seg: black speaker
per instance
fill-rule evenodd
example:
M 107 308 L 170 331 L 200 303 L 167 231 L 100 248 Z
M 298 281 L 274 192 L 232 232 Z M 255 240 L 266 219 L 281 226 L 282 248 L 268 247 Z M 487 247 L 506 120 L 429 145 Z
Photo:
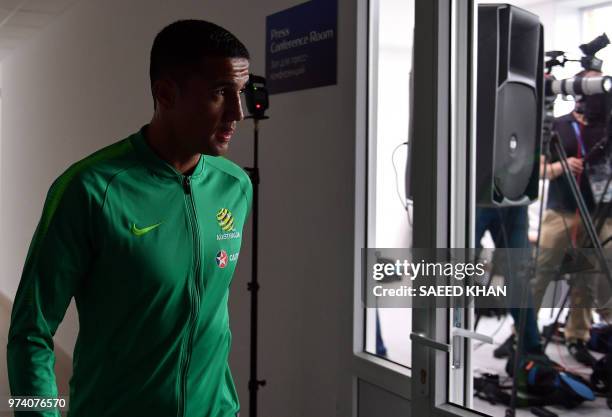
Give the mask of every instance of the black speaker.
M 542 131 L 544 58 L 543 28 L 537 16 L 516 7 L 505 4 L 482 4 L 478 10 L 478 41 L 477 106 L 476 193 L 478 206 L 502 206 L 525 205 L 538 198 L 539 165 Z

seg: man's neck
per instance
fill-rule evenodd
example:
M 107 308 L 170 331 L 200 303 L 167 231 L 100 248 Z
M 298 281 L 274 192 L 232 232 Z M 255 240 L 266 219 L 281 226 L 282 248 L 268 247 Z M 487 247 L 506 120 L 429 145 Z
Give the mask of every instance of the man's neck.
M 195 154 L 187 152 L 180 148 L 179 143 L 174 136 L 173 132 L 165 126 L 157 119 L 154 117 L 145 130 L 145 140 L 153 151 L 162 159 L 172 166 L 178 171 L 185 175 L 189 175 L 193 172 L 199 161 L 200 153 Z
M 574 110 L 573 115 L 575 120 L 582 125 L 588 125 L 588 122 L 585 116 L 582 114 L 575 111 Z

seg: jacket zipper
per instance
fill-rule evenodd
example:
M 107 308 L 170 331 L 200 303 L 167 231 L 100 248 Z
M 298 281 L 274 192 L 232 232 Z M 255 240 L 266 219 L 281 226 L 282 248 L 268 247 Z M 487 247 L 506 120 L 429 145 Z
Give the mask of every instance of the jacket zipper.
M 196 215 L 195 204 L 193 198 L 190 180 L 190 177 L 185 176 L 182 183 L 184 192 L 188 200 L 187 207 L 188 220 L 192 230 L 194 246 L 194 297 L 192 297 L 192 302 L 190 320 L 191 321 L 187 341 L 187 348 L 181 364 L 181 389 L 179 395 L 179 416 L 184 416 L 185 412 L 185 396 L 187 385 L 187 374 L 190 361 L 193 335 L 194 333 L 200 306 L 199 272 L 200 266 L 200 248 L 199 229 Z

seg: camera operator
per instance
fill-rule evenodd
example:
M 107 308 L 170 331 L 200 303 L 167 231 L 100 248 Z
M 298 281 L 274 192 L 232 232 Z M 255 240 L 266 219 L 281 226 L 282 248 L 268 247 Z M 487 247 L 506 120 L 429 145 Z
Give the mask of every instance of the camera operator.
M 552 154 L 553 159 L 545 169 L 544 155 L 541 160 L 541 176 L 545 170 L 549 184 L 547 208 L 542 219 L 540 243 L 541 249 L 538 259 L 538 271 L 533 283 L 534 301 L 536 308 L 540 307 L 548 284 L 558 276 L 566 248 L 579 246 L 584 234 L 584 229 L 570 188 L 563 174 L 563 170 L 557 155 Z M 606 135 L 605 95 L 601 95 L 581 96 L 572 112 L 554 120 L 554 128 L 568 157 L 567 161 L 570 171 L 576 178 L 580 191 L 590 212 L 593 213 L 595 203 L 585 164 L 585 155 L 589 157 L 588 164 L 595 164 L 605 162 L 605 153 L 594 148 Z M 595 275 L 586 273 L 578 276 L 572 282 L 570 296 L 570 308 L 565 330 L 565 338 L 569 353 L 579 362 L 590 366 L 595 360 L 586 347 L 592 320 L 592 309 L 577 306 L 593 305 L 594 295 L 599 294 L 604 301 L 609 299 L 610 291 L 609 286 L 599 274 Z M 604 239 L 612 234 L 612 218 L 607 218 L 600 234 L 600 238 Z M 585 70 L 576 75 L 584 77 L 594 77 L 603 75 L 599 71 Z M 598 313 L 606 321 L 612 320 L 612 311 L 599 309 Z

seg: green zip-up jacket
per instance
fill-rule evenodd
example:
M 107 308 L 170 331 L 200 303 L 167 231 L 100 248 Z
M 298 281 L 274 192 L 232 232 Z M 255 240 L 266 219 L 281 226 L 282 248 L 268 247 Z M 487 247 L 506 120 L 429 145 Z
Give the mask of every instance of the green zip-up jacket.
M 73 355 L 73 374 L 70 380 L 69 417 L 234 417 L 240 407 L 228 363 L 231 338 L 227 308 L 229 289 L 241 246 L 242 230 L 250 210 L 252 199 L 252 186 L 247 174 L 238 166 L 224 158 L 202 155 L 192 175 L 184 176 L 158 157 L 147 145 L 142 130 L 74 164 L 53 183 L 47 196 L 42 216 L 30 246 L 12 312 L 7 354 L 10 389 L 13 396 L 57 396 L 54 366 L 53 336 L 73 296 L 78 310 L 79 332 Z M 27 411 L 15 415 L 56 416 L 58 411 Z

